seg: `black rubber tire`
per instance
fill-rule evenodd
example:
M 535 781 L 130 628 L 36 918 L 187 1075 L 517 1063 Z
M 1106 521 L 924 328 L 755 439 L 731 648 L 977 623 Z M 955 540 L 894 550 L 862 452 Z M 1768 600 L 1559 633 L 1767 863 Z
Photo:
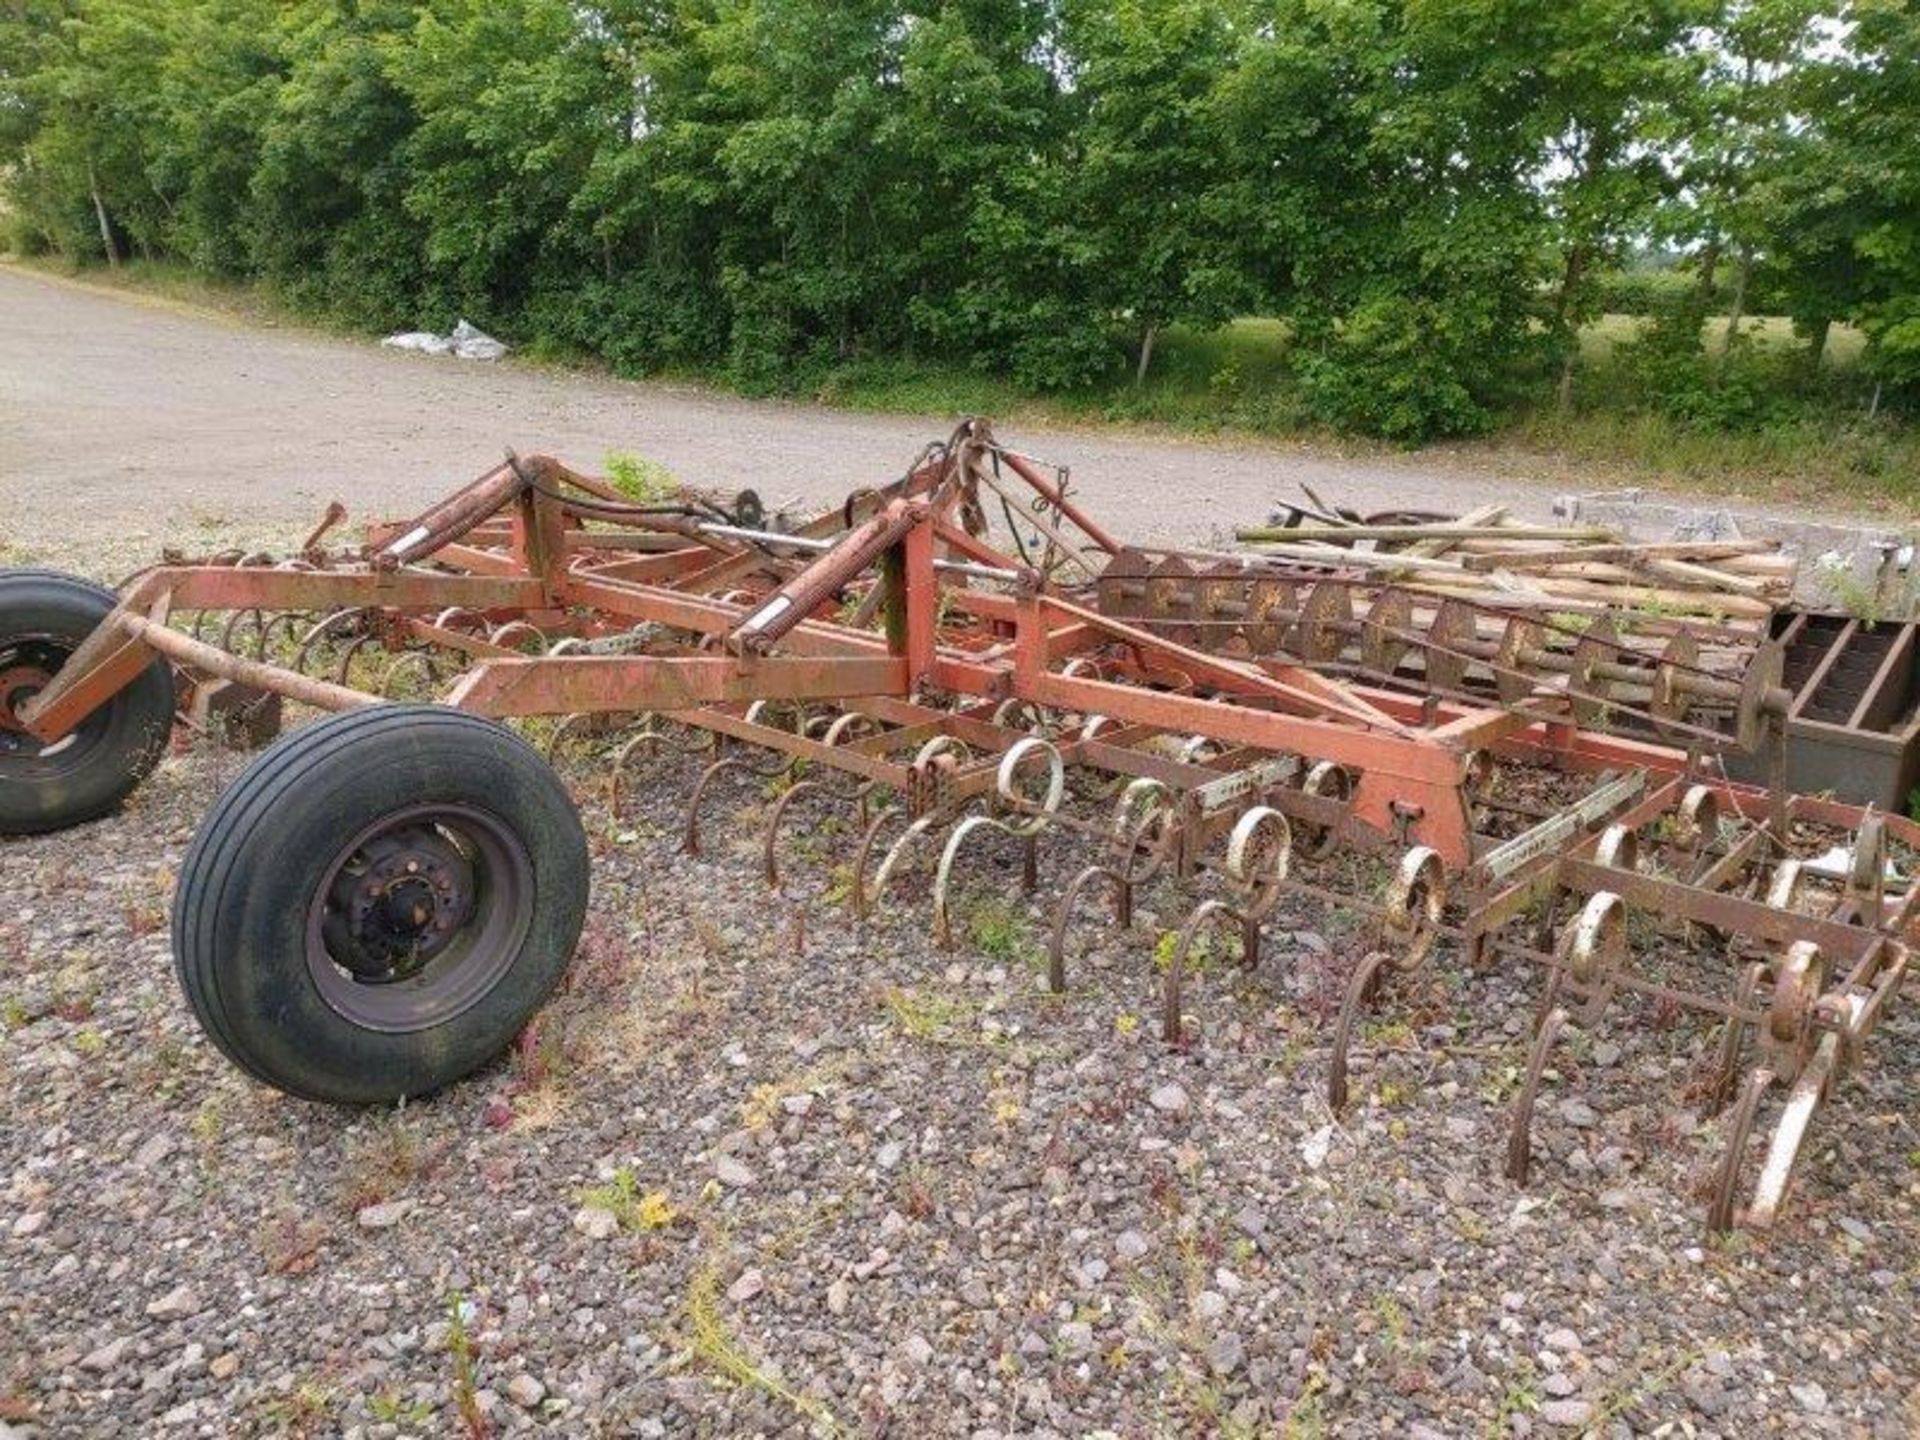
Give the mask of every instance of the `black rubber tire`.
M 255 1078 L 297 1097 L 338 1104 L 380 1104 L 431 1093 L 468 1075 L 504 1050 L 558 983 L 577 945 L 587 904 L 589 865 L 584 828 L 569 795 L 553 769 L 514 732 L 487 720 L 435 705 L 382 705 L 331 716 L 289 734 L 258 756 L 221 797 L 196 833 L 181 871 L 173 912 L 172 937 L 178 979 L 205 1032 L 226 1055 Z M 513 834 L 532 862 L 531 921 L 506 969 L 465 1010 L 427 1028 L 392 1034 L 346 1018 L 323 994 L 308 964 L 308 913 L 342 847 L 363 829 L 405 806 L 440 803 L 484 811 Z
M 110 814 L 151 773 L 164 753 L 173 722 L 175 692 L 171 667 L 157 655 L 150 666 L 79 725 L 66 746 L 46 756 L 19 757 L 0 753 L 0 835 L 26 835 L 56 831 Z M 24 639 L 53 641 L 71 652 L 117 604 L 114 592 L 73 576 L 42 569 L 0 569 L 0 666 L 12 645 Z

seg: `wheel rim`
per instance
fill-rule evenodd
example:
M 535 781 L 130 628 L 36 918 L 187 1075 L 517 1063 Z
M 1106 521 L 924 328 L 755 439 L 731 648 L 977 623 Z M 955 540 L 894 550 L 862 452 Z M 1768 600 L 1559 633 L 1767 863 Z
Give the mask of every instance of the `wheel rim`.
M 513 965 L 531 925 L 534 897 L 533 866 L 526 846 L 501 820 L 475 806 L 426 803 L 391 812 L 356 834 L 327 863 L 308 908 L 305 949 L 310 976 L 327 1004 L 344 1018 L 368 1030 L 402 1034 L 429 1028 L 459 1016 L 488 994 Z
M 83 770 L 108 727 L 112 702 L 100 706 L 64 737 L 47 744 L 26 732 L 16 717 L 27 701 L 44 689 L 70 657 L 74 648 L 69 640 L 52 634 L 0 636 L 0 773 L 18 779 L 45 780 Z

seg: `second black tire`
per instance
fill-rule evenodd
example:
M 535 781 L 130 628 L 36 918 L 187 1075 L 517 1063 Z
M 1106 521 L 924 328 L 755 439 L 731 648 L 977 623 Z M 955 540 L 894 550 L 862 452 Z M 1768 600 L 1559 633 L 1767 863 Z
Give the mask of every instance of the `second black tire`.
M 171 668 L 157 655 L 137 676 L 55 744 L 44 745 L 15 729 L 0 726 L 0 834 L 21 835 L 55 831 L 112 813 L 159 763 L 172 728 L 175 699 Z M 49 680 L 116 605 L 114 592 L 69 574 L 39 569 L 0 570 L 0 707 L 14 711 Z
M 291 733 L 257 757 L 220 799 L 196 833 L 181 872 L 171 928 L 178 975 L 193 1010 L 215 1045 L 256 1078 L 298 1097 L 344 1104 L 384 1103 L 433 1092 L 469 1074 L 504 1050 L 560 980 L 578 941 L 588 896 L 588 853 L 579 814 L 552 767 L 513 732 L 488 720 L 432 705 L 382 705 L 329 717 Z M 410 971 L 412 954 L 431 956 Z

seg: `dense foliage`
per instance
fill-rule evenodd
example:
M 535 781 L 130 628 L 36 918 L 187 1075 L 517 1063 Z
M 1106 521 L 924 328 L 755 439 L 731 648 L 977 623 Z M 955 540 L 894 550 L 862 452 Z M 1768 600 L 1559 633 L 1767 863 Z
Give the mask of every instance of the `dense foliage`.
M 78 258 L 167 257 L 209 273 L 265 281 L 302 303 L 365 325 L 445 324 L 460 313 L 519 342 L 600 354 L 624 370 L 721 369 L 738 385 L 763 389 L 879 357 L 971 366 L 1044 390 L 1148 375 L 1168 327 L 1211 327 L 1244 313 L 1285 317 L 1294 390 L 1316 419 L 1404 439 L 1479 430 L 1516 397 L 1579 404 L 1582 331 L 1608 308 L 1653 317 L 1623 352 L 1641 365 L 1634 401 L 1705 423 L 1737 423 L 1780 394 L 1822 385 L 1820 358 L 1836 323 L 1860 327 L 1875 407 L 1895 408 L 1920 396 L 1920 6 L 1906 0 L 518 0 L 0 0 L 0 158 L 14 245 Z M 1764 309 L 1790 316 L 1804 341 L 1801 363 L 1754 370 L 1738 321 Z M 1679 265 L 1647 274 L 1621 263 L 1656 246 Z

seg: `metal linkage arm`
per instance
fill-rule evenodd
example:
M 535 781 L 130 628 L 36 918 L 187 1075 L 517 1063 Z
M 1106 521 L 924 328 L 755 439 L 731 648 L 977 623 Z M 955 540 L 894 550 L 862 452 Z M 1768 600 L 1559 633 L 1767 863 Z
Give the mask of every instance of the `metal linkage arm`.
M 848 532 L 833 547 L 787 581 L 726 635 L 724 645 L 737 653 L 766 653 L 779 639 L 808 618 L 812 611 L 872 565 L 884 552 L 900 542 L 917 525 L 925 522 L 929 512 L 925 502 L 897 500 L 889 502 L 879 513 Z

